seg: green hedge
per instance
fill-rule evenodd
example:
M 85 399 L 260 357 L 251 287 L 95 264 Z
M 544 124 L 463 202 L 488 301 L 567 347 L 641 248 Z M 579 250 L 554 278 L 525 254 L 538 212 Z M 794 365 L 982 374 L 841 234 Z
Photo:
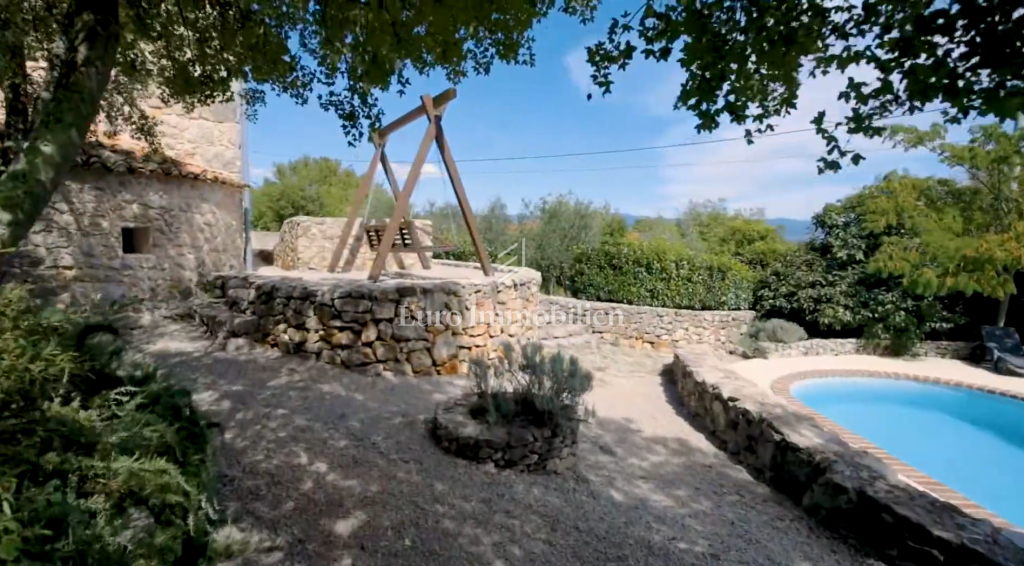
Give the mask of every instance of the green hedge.
M 595 248 L 578 249 L 567 284 L 567 291 L 574 297 L 586 300 L 665 308 L 699 310 L 742 310 L 751 308 L 755 275 L 748 268 L 731 258 L 695 253 L 681 244 L 664 242 L 627 242 L 608 243 Z

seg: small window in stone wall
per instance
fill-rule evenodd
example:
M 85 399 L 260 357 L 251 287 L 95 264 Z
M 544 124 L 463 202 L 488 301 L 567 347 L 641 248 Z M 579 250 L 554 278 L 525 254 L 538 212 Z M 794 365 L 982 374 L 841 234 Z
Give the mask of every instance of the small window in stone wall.
M 124 255 L 135 254 L 150 254 L 152 249 L 151 235 L 152 231 L 151 227 L 135 226 L 137 227 L 122 227 L 121 231 L 122 241 L 122 251 Z

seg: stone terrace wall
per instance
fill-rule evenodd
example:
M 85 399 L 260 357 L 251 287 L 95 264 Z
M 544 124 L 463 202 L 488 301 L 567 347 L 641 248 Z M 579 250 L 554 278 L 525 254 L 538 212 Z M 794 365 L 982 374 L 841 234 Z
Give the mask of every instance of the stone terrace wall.
M 773 394 L 720 365 L 714 353 L 706 348 L 694 347 L 676 350 L 672 369 L 682 404 L 713 440 L 758 478 L 793 500 L 810 515 L 840 535 L 853 540 L 889 564 L 928 566 L 968 565 L 1005 566 L 1024 564 L 1024 551 L 988 520 L 970 517 L 959 508 L 905 483 L 877 458 L 852 448 L 814 423 L 812 418 L 795 410 Z
M 301 216 L 286 220 L 282 225 L 278 243 L 274 250 L 274 266 L 287 270 L 309 270 L 324 271 L 328 269 L 331 257 L 344 228 L 347 218 L 318 218 Z M 376 254 L 366 242 L 362 219 L 357 219 L 352 238 L 346 248 L 339 266 L 351 266 L 352 271 L 369 271 Z M 390 254 L 385 269 L 417 269 L 421 268 L 417 253 Z M 414 225 L 418 231 L 420 245 L 427 247 L 432 246 L 432 225 L 430 221 L 415 219 Z M 427 251 L 428 257 L 432 257 L 432 252 Z
M 745 332 L 755 317 L 754 311 L 701 311 L 681 310 L 592 302 L 560 297 L 542 296 L 540 304 L 541 311 L 547 314 L 547 324 L 552 326 L 543 330 L 548 338 L 560 338 L 590 334 L 597 334 L 604 340 L 615 342 L 623 346 L 638 348 L 666 350 L 686 344 L 700 343 L 721 346 L 733 343 L 737 336 Z M 558 324 L 564 318 L 566 323 Z
M 810 339 L 790 344 L 761 342 L 760 346 L 764 351 L 767 359 L 815 356 L 832 356 L 862 354 L 877 354 L 880 353 L 856 339 Z M 913 352 L 913 356 L 958 359 L 967 359 L 975 343 L 965 342 L 939 341 L 930 341 L 919 344 Z
M 527 269 L 501 282 L 405 280 L 383 280 L 377 283 L 348 279 L 303 279 L 299 277 L 274 277 L 251 274 L 217 274 L 204 285 L 211 297 L 223 302 L 199 308 L 198 317 L 214 333 L 251 339 L 290 354 L 305 354 L 322 362 L 360 369 L 373 375 L 386 371 L 406 375 L 438 375 L 465 374 L 470 356 L 494 356 L 505 339 L 531 339 L 535 333 L 532 317 L 494 317 L 495 312 L 535 311 L 541 278 L 537 272 Z

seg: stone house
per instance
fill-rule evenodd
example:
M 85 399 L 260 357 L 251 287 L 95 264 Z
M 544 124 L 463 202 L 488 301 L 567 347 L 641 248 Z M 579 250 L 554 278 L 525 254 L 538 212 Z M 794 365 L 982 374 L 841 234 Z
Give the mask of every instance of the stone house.
M 143 144 L 125 136 L 90 140 L 85 144 L 72 171 L 28 236 L 10 260 L 11 273 L 17 280 L 30 281 L 67 299 L 103 296 L 136 296 L 142 298 L 163 298 L 190 290 L 203 274 L 244 269 L 244 191 L 242 179 L 242 113 L 239 103 L 197 109 L 191 113 L 150 100 L 146 102 L 147 111 L 158 119 L 163 154 L 154 157 Z

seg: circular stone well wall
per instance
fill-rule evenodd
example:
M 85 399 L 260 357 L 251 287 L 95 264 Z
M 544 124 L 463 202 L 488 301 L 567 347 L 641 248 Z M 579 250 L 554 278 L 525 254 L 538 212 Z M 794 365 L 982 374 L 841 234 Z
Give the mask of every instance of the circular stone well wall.
M 579 421 L 567 419 L 564 424 L 554 427 L 541 427 L 522 424 L 488 424 L 472 419 L 470 412 L 476 394 L 466 394 L 439 406 L 430 424 L 432 434 L 443 450 L 458 457 L 481 463 L 493 463 L 496 467 L 531 472 L 546 471 L 560 473 L 569 469 L 575 464 L 578 441 Z
M 410 376 L 467 374 L 470 356 L 494 357 L 505 339 L 530 340 L 535 336 L 540 274 L 530 269 L 521 269 L 506 277 L 448 280 L 412 279 L 384 279 L 378 282 L 315 273 L 305 277 L 300 274 L 225 273 L 211 276 L 204 286 L 212 302 L 197 308 L 197 317 L 213 334 L 226 338 L 244 337 L 289 354 L 305 355 L 326 363 L 362 370 L 372 374 L 387 371 Z

